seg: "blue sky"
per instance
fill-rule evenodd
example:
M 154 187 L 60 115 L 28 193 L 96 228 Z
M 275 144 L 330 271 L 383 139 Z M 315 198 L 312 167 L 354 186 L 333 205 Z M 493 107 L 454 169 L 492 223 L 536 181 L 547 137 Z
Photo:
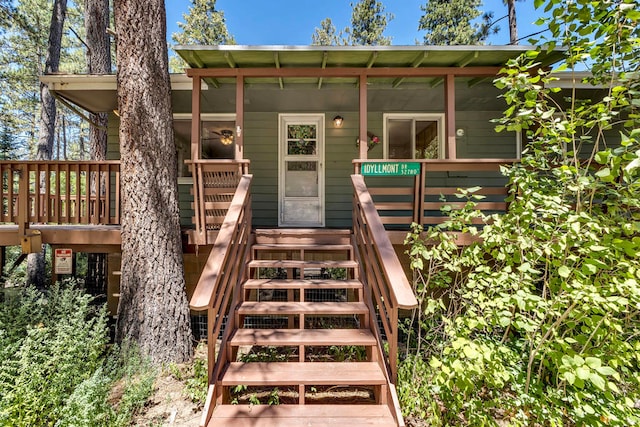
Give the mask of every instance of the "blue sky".
M 240 45 L 309 45 L 315 27 L 319 27 L 322 20 L 329 17 L 339 30 L 350 24 L 351 10 L 350 3 L 358 0 L 217 0 L 216 9 L 224 11 L 228 29 Z M 389 24 L 384 35 L 391 36 L 393 45 L 414 45 L 417 41 L 422 42 L 424 33 L 417 30 L 419 18 L 423 13 L 419 6 L 426 4 L 426 0 L 382 0 L 387 12 L 393 13 L 395 17 Z M 532 0 L 517 1 L 517 12 L 519 37 L 526 36 L 541 30 L 532 23 L 542 14 L 534 9 Z M 166 5 L 167 10 L 168 40 L 172 33 L 178 31 L 177 22 L 182 20 L 182 15 L 187 12 L 191 2 L 187 0 L 167 0 Z M 507 14 L 507 9 L 502 0 L 484 0 L 483 11 L 494 11 L 494 20 Z M 499 34 L 490 37 L 488 44 L 507 44 L 509 40 L 506 18 L 498 24 L 500 28 Z M 521 44 L 529 44 L 522 40 Z

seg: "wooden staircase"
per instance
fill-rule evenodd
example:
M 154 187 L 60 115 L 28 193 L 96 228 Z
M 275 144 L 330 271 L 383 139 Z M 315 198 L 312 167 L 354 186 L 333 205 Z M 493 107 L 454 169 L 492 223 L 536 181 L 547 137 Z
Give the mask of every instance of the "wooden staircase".
M 234 331 L 224 333 L 228 339 L 223 339 L 224 364 L 212 380 L 215 391 L 209 404 L 215 404 L 208 426 L 394 426 L 403 425 L 378 338 L 368 295 L 359 279 L 360 269 L 355 259 L 351 231 L 345 230 L 274 229 L 276 230 L 256 230 L 242 287 L 236 294 L 232 323 Z

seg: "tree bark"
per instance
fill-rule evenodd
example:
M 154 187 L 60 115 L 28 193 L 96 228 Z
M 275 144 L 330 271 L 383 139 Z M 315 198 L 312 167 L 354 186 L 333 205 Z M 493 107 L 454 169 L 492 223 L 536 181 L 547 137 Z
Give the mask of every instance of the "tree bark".
M 111 61 L 110 40 L 107 30 L 109 23 L 109 0 L 84 0 L 84 19 L 86 36 L 87 52 L 86 58 L 87 62 L 87 69 L 90 74 L 107 74 L 111 72 Z M 108 114 L 102 112 L 90 115 L 91 121 L 89 132 L 90 150 L 90 159 L 99 161 L 106 160 L 108 139 L 107 129 L 108 123 Z M 88 262 L 87 283 L 91 283 L 92 287 L 86 286 L 98 295 L 106 294 L 106 278 L 102 270 L 106 265 L 107 258 L 106 254 L 88 253 Z M 102 182 L 101 189 L 106 188 Z
M 36 156 L 36 160 L 48 160 L 52 158 L 55 133 L 56 109 L 55 100 L 49 91 L 48 86 L 41 82 L 40 86 L 41 108 L 41 114 L 39 126 L 39 135 Z M 59 71 L 60 57 L 63 29 L 66 16 L 67 0 L 55 0 L 50 25 L 48 44 L 44 74 L 53 73 Z M 31 284 L 41 288 L 45 285 L 46 276 L 45 269 L 46 268 L 44 246 L 42 252 L 29 255 L 27 259 L 27 284 Z
M 39 137 L 36 156 L 36 160 L 50 160 L 52 155 L 55 131 L 55 125 L 56 111 L 55 100 L 44 83 L 40 83 L 41 109 L 41 116 L 39 130 Z M 62 37 L 64 23 L 66 18 L 67 0 L 55 0 L 50 26 L 47 53 L 44 72 L 46 74 L 58 72 L 59 68 Z
M 518 35 L 516 17 L 516 9 L 515 4 L 516 0 L 507 0 L 508 11 L 508 15 L 510 38 L 510 44 L 514 45 L 518 45 Z
M 156 363 L 185 361 L 192 355 L 189 311 L 186 297 L 179 220 L 177 176 L 177 159 L 172 124 L 172 116 L 166 35 L 166 14 L 163 0 L 115 0 L 114 6 L 117 31 L 117 64 L 118 102 L 120 117 L 120 133 L 122 216 L 122 273 L 116 337 L 117 342 L 133 341 L 138 343 L 142 351 Z
M 107 74 L 111 72 L 111 63 L 110 40 L 107 31 L 109 20 L 109 0 L 85 0 L 84 4 L 85 14 L 84 18 L 85 24 L 87 49 L 87 69 L 90 74 Z M 89 133 L 90 143 L 91 160 L 105 160 L 107 151 L 107 133 L 108 117 L 107 113 L 91 114 L 91 120 L 99 126 L 91 125 Z

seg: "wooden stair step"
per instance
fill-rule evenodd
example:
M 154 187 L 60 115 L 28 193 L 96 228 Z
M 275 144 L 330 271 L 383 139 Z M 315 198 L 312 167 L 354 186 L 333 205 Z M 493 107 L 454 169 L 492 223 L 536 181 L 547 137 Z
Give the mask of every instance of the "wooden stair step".
M 328 346 L 333 345 L 344 346 L 348 345 L 369 346 L 376 345 L 376 340 L 372 332 L 367 329 L 251 329 L 237 329 L 230 341 L 231 346 L 257 345 L 270 346 L 295 346 L 299 345 L 312 346 Z
M 224 426 L 253 427 L 291 427 L 307 426 L 311 427 L 378 426 L 397 426 L 389 407 L 385 405 L 367 404 L 369 405 L 220 405 L 215 408 L 209 427 Z
M 362 302 L 295 302 L 273 301 L 245 301 L 237 308 L 237 313 L 241 315 L 293 315 L 297 314 L 314 315 L 341 315 L 368 314 L 368 307 Z
M 357 280 L 338 280 L 306 279 L 302 280 L 298 279 L 251 279 L 246 281 L 242 286 L 246 289 L 361 289 L 363 286 L 361 282 Z
M 351 386 L 382 385 L 386 384 L 386 376 L 377 362 L 246 362 L 230 362 L 220 381 L 221 386 L 233 386 L 241 384 L 247 386 L 305 385 L 319 386 L 324 385 L 347 385 Z
M 332 261 L 313 261 L 291 260 L 253 260 L 248 263 L 248 268 L 324 268 L 355 268 L 358 266 L 357 262 L 352 260 Z
M 347 251 L 353 249 L 353 246 L 349 244 L 296 244 L 290 243 L 282 244 L 274 243 L 272 244 L 255 244 L 251 247 L 255 250 L 288 250 L 323 251 Z
M 281 228 L 276 229 L 255 229 L 254 234 L 256 239 L 255 244 L 262 244 L 286 243 L 296 244 L 349 244 L 351 241 L 351 230 L 345 229 L 315 229 L 295 228 L 291 229 Z

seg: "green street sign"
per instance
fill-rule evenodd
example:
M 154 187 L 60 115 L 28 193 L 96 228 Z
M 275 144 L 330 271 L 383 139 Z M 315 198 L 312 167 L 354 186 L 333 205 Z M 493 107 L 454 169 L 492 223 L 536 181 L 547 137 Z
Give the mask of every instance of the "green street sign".
M 361 166 L 361 174 L 364 176 L 412 176 L 420 174 L 420 162 L 363 162 Z

